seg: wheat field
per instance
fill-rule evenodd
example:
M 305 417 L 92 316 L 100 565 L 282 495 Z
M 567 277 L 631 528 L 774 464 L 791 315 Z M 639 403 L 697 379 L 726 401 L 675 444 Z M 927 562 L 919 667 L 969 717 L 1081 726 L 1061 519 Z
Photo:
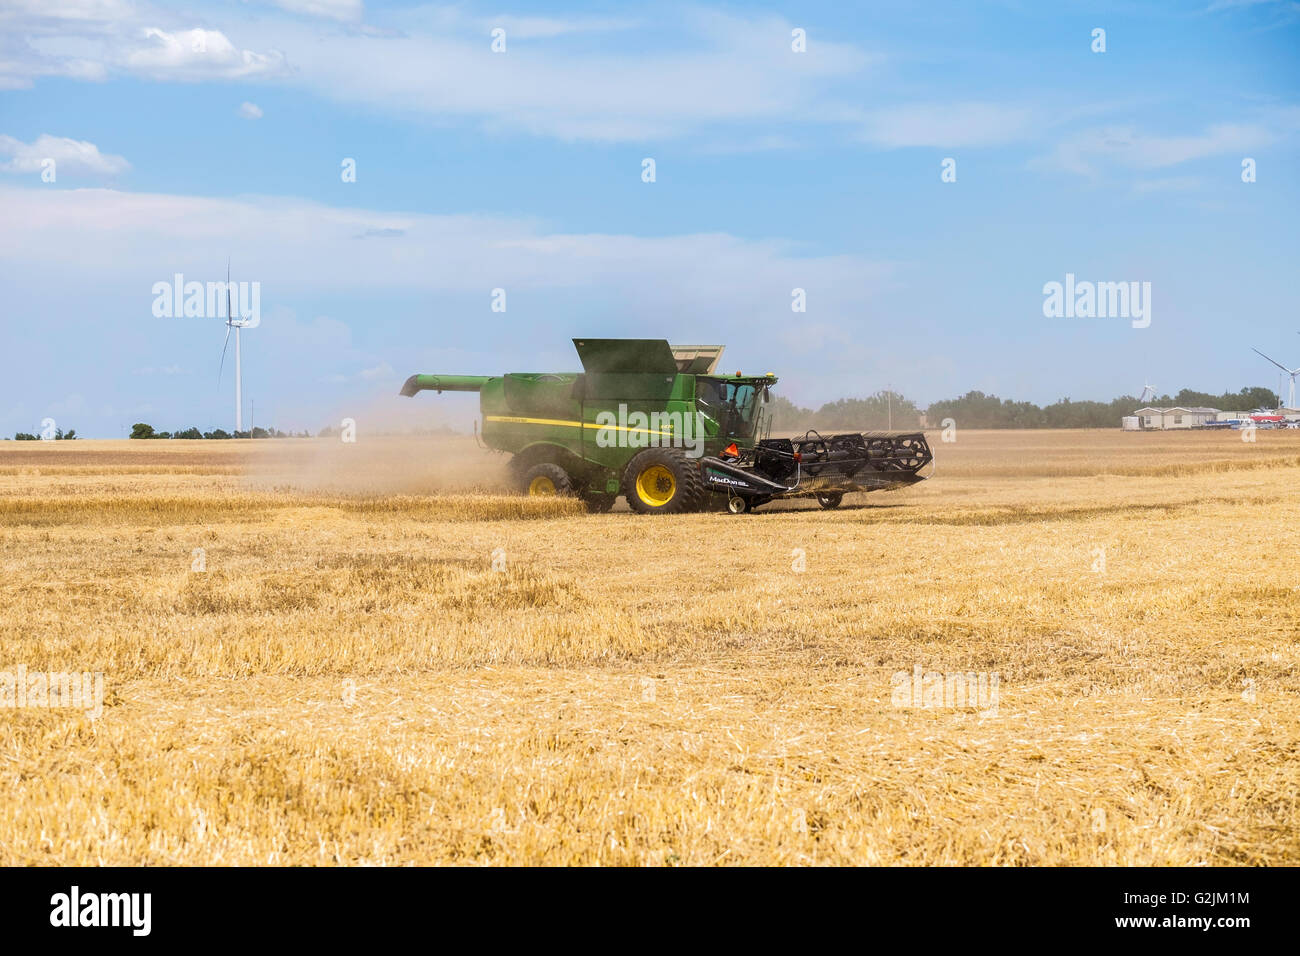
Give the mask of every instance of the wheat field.
M 3 443 L 0 452 L 0 671 L 102 673 L 103 708 L 0 707 L 0 865 L 565 864 L 593 865 L 948 864 L 1278 865 L 1300 863 L 1300 564 L 1300 432 L 1127 434 L 1117 431 L 934 433 L 935 477 L 905 491 L 851 497 L 835 512 L 798 502 L 745 515 L 589 515 L 569 499 L 529 500 L 504 494 L 501 459 L 455 439 Z M 980 675 L 992 695 L 936 696 L 953 675 Z

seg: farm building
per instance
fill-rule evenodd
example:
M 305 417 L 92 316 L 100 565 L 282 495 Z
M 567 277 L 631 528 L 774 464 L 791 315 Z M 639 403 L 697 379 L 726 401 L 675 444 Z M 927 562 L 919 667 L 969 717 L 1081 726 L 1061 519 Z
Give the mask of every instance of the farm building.
M 1132 417 L 1138 417 L 1141 429 L 1172 429 L 1189 428 L 1217 420 L 1222 413 L 1217 409 L 1205 407 L 1178 407 L 1166 408 L 1144 407 L 1135 411 Z

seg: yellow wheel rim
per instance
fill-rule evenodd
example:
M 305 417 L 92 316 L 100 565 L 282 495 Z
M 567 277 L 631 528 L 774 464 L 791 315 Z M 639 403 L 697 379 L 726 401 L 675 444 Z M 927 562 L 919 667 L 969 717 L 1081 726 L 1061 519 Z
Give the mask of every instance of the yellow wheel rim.
M 543 476 L 537 476 L 530 483 L 528 487 L 528 494 L 531 496 L 553 496 L 557 493 L 553 482 L 549 477 Z
M 676 482 L 673 473 L 665 466 L 656 464 L 647 468 L 639 474 L 636 480 L 636 489 L 638 496 L 643 503 L 650 506 L 661 507 L 673 499 L 676 489 Z

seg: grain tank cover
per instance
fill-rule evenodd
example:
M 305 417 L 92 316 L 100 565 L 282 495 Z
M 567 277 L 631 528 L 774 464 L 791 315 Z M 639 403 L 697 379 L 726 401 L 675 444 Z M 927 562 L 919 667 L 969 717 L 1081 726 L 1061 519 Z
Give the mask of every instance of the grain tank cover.
M 678 370 L 678 363 L 668 342 L 662 339 L 572 339 L 586 373 L 661 373 L 673 376 Z

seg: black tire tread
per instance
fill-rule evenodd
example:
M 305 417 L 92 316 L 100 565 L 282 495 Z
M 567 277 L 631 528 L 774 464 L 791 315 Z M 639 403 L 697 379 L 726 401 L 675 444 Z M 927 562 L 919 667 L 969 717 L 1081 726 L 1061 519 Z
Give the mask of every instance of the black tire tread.
M 634 456 L 625 469 L 622 484 L 622 492 L 633 510 L 642 514 L 658 513 L 667 514 L 687 513 L 700 510 L 707 493 L 698 465 L 680 450 L 673 448 L 648 448 Z M 669 468 L 673 473 L 679 489 L 678 493 L 668 504 L 661 508 L 648 507 L 641 502 L 635 490 L 636 476 L 652 464 L 661 464 Z
M 541 462 L 521 472 L 519 478 L 519 490 L 527 496 L 530 483 L 535 477 L 544 476 L 550 478 L 555 487 L 557 496 L 570 495 L 575 494 L 575 488 L 573 479 L 560 465 L 550 462 Z

